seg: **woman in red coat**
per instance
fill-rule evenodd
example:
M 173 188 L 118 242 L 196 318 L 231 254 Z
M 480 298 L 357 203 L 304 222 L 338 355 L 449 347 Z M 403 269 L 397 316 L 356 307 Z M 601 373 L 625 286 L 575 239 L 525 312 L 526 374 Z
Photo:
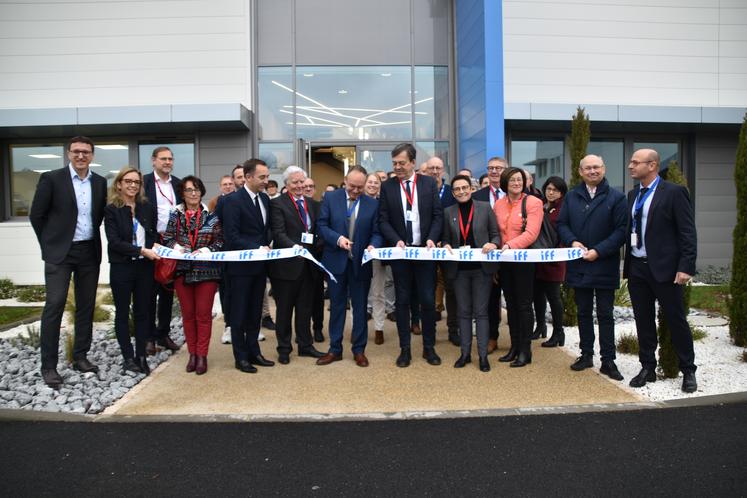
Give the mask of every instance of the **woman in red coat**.
M 563 318 L 564 310 L 560 290 L 560 285 L 565 280 L 566 262 L 551 262 L 536 264 L 534 292 L 534 307 L 537 326 L 531 339 L 547 338 L 547 328 L 545 320 L 546 304 L 549 300 L 552 319 L 553 331 L 550 339 L 542 343 L 543 347 L 563 346 L 565 338 L 563 327 Z M 553 227 L 557 228 L 557 223 L 564 197 L 568 190 L 565 182 L 561 177 L 554 176 L 547 179 L 542 188 L 546 201 L 544 208 L 545 213 L 551 220 Z

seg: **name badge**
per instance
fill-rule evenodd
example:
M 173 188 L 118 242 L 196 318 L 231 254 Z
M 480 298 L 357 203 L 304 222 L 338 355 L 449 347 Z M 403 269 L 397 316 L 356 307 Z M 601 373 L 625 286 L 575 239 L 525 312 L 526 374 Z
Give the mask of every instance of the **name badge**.
M 631 233 L 630 244 L 631 242 L 631 247 L 637 247 L 637 234 L 635 233 Z
M 307 244 L 313 244 L 314 238 L 313 234 L 308 232 L 305 232 L 301 234 L 301 239 L 302 243 Z
M 405 220 L 409 222 L 416 222 L 417 220 L 417 216 L 415 212 L 411 211 L 406 211 L 405 214 Z

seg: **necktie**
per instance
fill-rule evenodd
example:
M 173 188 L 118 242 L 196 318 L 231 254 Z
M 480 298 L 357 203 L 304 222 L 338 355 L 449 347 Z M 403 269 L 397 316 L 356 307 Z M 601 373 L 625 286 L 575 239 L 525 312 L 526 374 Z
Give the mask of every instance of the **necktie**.
M 635 221 L 636 231 L 635 229 L 636 237 L 636 247 L 641 249 L 643 240 L 642 231 L 642 222 L 643 206 L 635 212 Z M 640 189 L 639 197 L 640 199 L 644 198 L 645 194 L 649 189 L 648 187 L 644 187 Z
M 410 246 L 413 242 L 413 230 L 412 221 L 409 222 L 407 212 L 406 214 L 406 244 Z M 412 209 L 412 206 L 409 201 L 409 199 L 415 200 L 412 197 L 412 192 L 410 186 L 410 180 L 406 180 L 406 190 L 408 199 L 406 203 L 406 210 L 411 213 Z
M 265 223 L 264 219 L 263 218 L 260 203 L 259 195 L 257 194 L 254 198 L 254 205 L 259 216 L 260 220 L 262 220 L 263 224 Z
M 296 201 L 297 207 L 298 205 L 299 212 L 304 221 L 304 223 L 306 226 L 306 231 L 310 230 L 308 216 L 305 210 L 303 199 L 297 199 Z
M 356 219 L 356 213 L 354 208 L 355 202 L 353 199 L 348 199 L 348 211 L 350 211 L 350 216 L 348 220 L 348 237 L 351 242 L 354 240 L 355 223 Z M 349 254 L 349 257 L 352 258 L 352 250 Z

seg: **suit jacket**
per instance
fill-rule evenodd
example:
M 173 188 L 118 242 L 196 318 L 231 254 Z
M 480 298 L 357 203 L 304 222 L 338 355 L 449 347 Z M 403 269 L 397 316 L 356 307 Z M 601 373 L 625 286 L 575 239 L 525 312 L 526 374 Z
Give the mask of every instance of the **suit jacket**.
M 382 184 L 379 202 L 380 224 L 379 228 L 386 243 L 394 247 L 399 240 L 406 241 L 407 232 L 401 196 L 401 185 L 397 176 L 389 179 Z M 431 240 L 435 243 L 440 240 L 443 220 L 443 213 L 435 180 L 428 176 L 417 174 L 416 188 L 417 193 L 421 238 L 421 244 L 425 245 L 426 240 Z
M 306 230 L 297 210 L 295 203 L 287 193 L 270 200 L 271 226 L 273 241 L 273 248 L 277 249 L 293 247 L 295 245 L 302 245 L 308 249 L 317 260 L 321 255 L 323 242 L 317 235 L 317 222 L 319 217 L 320 203 L 312 198 L 304 196 L 308 207 L 311 220 L 310 232 L 314 235 L 314 242 L 310 244 L 302 244 L 301 236 Z M 307 261 L 300 256 L 269 263 L 269 277 L 284 280 L 295 280 L 300 277 Z
M 475 240 L 476 248 L 480 248 L 487 243 L 492 242 L 499 248 L 501 247 L 501 240 L 495 215 L 488 202 L 484 201 L 473 200 L 474 210 L 471 230 Z M 448 244 L 455 249 L 459 247 L 461 234 L 458 219 L 459 204 L 454 204 L 444 210 L 444 219 L 441 243 Z M 445 277 L 452 280 L 456 277 L 459 263 L 449 261 L 444 264 Z M 483 272 L 490 275 L 498 270 L 498 263 L 482 262 Z
M 348 237 L 347 198 L 345 189 L 338 189 L 327 193 L 322 201 L 318 225 L 318 231 L 324 243 L 322 263 L 329 271 L 336 275 L 344 272 L 347 264 L 349 253 L 338 246 L 337 242 L 340 236 Z M 377 200 L 365 195 L 360 195 L 354 233 L 352 253 L 353 273 L 354 277 L 359 280 L 370 280 L 372 276 L 372 264 L 361 265 L 361 259 L 366 248 L 370 245 L 377 247 L 382 246 L 382 240 L 378 226 L 378 219 L 379 213 Z
M 131 210 L 128 206 L 118 207 L 109 203 L 105 208 L 104 219 L 105 231 L 108 242 L 107 250 L 110 263 L 120 263 L 129 262 L 139 257 L 141 247 L 133 245 L 133 223 Z M 137 203 L 135 207 L 135 216 L 145 231 L 145 248 L 152 248 L 157 236 L 155 222 L 150 204 L 147 200 L 143 203 Z
M 457 203 L 456 199 L 453 195 L 451 186 L 444 181 L 443 185 L 443 193 L 440 197 L 440 200 L 442 209 L 446 209 L 448 207 Z
M 155 173 L 153 172 L 143 175 L 143 186 L 145 194 L 150 203 L 153 212 L 154 220 L 158 221 L 157 202 L 158 191 L 155 185 Z M 175 203 L 173 207 L 183 202 L 183 200 L 179 192 L 181 184 L 181 180 L 179 178 L 172 175 L 171 178 L 172 187 L 175 194 Z
M 685 187 L 668 182 L 661 179 L 654 192 L 648 211 L 644 239 L 649 269 L 658 283 L 673 282 L 677 271 L 694 275 L 696 270 L 697 248 L 697 236 L 694 218 L 694 213 L 688 191 Z M 630 250 L 631 216 L 629 216 L 625 248 L 624 277 L 628 276 L 631 255 Z M 640 184 L 630 191 L 627 198 L 628 214 L 631 215 L 634 203 L 640 188 Z
M 254 249 L 264 246 L 269 246 L 272 239 L 271 228 L 271 210 L 269 197 L 263 192 L 259 193 L 260 200 L 267 214 L 267 223 L 265 224 L 260 214 L 253 205 L 251 197 L 244 187 L 233 193 L 220 197 L 215 212 L 222 222 L 224 237 L 224 250 L 229 251 L 237 250 Z M 226 275 L 256 275 L 266 270 L 266 262 L 228 262 L 226 266 Z
M 29 216 L 33 228 L 41 248 L 43 261 L 53 264 L 61 264 L 69 252 L 72 244 L 77 222 L 78 209 L 69 166 L 48 172 L 42 174 L 37 185 Z M 101 248 L 100 227 L 103 219 L 107 193 L 107 183 L 105 178 L 91 171 L 91 183 L 92 203 L 91 210 L 93 234 L 97 257 L 97 263 L 101 263 Z

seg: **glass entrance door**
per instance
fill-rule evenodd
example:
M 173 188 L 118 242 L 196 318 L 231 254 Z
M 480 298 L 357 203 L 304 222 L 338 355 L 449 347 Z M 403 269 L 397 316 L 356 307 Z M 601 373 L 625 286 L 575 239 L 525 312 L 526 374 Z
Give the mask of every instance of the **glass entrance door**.
M 357 151 L 359 164 L 366 168 L 369 173 L 379 170 L 387 172 L 391 170 L 391 152 L 396 144 L 388 145 L 373 145 L 365 144 L 363 145 L 357 145 Z

